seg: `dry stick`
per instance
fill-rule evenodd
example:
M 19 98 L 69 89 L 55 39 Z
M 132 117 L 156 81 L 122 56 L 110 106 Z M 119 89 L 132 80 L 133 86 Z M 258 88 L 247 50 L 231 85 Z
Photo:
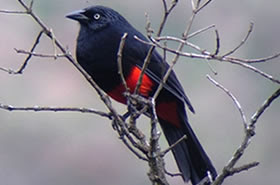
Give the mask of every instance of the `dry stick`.
M 129 88 L 128 87 L 123 73 L 122 60 L 122 55 L 125 43 L 128 33 L 124 33 L 122 37 L 120 42 L 118 51 L 117 55 L 118 67 L 118 73 L 120 76 L 123 84 L 126 90 L 126 92 L 129 92 Z
M 213 25 L 210 25 L 204 28 L 198 30 L 194 32 L 189 34 L 187 38 L 187 40 L 188 40 L 193 37 L 194 37 L 215 27 L 214 23 Z M 159 36 L 161 37 L 156 37 L 155 39 L 156 41 L 167 40 L 177 41 L 179 42 L 188 43 L 187 41 L 183 41 L 182 39 L 176 37 L 168 36 Z
M 72 112 L 89 113 L 93 113 L 97 115 L 111 119 L 111 115 L 107 113 L 100 111 L 99 111 L 92 109 L 87 108 L 65 107 L 42 107 L 38 106 L 28 107 L 14 107 L 16 106 L 1 104 L 0 102 L 0 109 L 11 111 L 31 111 L 40 112 L 44 111 L 45 112 L 51 111 L 52 112 Z
M 165 173 L 171 177 L 175 177 L 179 176 L 182 177 L 182 173 L 173 173 L 166 170 L 165 169 Z
M 228 59 L 237 61 L 250 64 L 253 63 L 260 63 L 270 61 L 274 59 L 279 57 L 280 55 L 280 53 L 277 53 L 275 54 L 267 57 L 255 59 L 240 59 L 235 57 L 231 57 L 227 56 L 226 58 Z
M 277 99 L 280 95 L 280 88 L 274 92 L 262 105 L 253 115 L 254 116 L 252 116 L 250 121 L 252 126 L 254 126 L 257 121 L 259 118 L 264 112 L 271 104 L 273 101 Z
M 258 166 L 259 164 L 259 162 L 250 162 L 252 163 L 241 165 L 243 166 L 237 167 L 236 167 L 229 169 L 228 174 L 229 172 L 228 176 L 231 176 L 237 173 L 238 173 L 249 170 L 250 169 Z
M 16 11 L 4 10 L 0 10 L 0 13 L 11 14 L 27 14 L 27 12 L 25 11 Z
M 239 60 L 235 60 L 231 58 L 223 58 L 225 59 L 221 58 L 223 59 L 217 59 L 220 61 L 230 62 L 230 63 L 239 65 L 245 68 L 249 69 L 266 78 L 275 83 L 280 84 L 280 80 L 274 78 L 273 76 L 266 73 L 258 69 L 257 68 L 250 65 L 246 63 L 238 61 Z
M 186 137 L 188 136 L 184 135 L 174 143 L 168 147 L 168 148 L 163 151 L 161 151 L 160 155 L 163 157 L 164 156 L 169 152 L 177 145 L 188 138 Z
M 207 1 L 202 4 L 204 5 L 202 5 L 194 11 L 196 12 L 196 13 L 200 11 L 208 5 L 212 0 L 207 0 Z M 199 5 L 200 0 L 198 2 L 198 7 Z
M 216 39 L 216 49 L 214 53 L 214 55 L 218 55 L 220 47 L 220 41 L 219 34 L 217 29 L 215 29 Z
M 222 57 L 225 57 L 231 55 L 238 50 L 241 46 L 245 44 L 253 30 L 254 23 L 251 22 L 247 33 L 245 37 L 237 47 L 236 47 L 232 50 L 223 55 Z
M 9 74 L 17 74 L 14 70 L 2 67 L 0 67 L 0 70 L 8 73 Z
M 50 30 L 52 41 L 54 54 L 55 58 L 54 56 L 55 61 L 57 58 L 58 53 L 57 55 L 57 49 L 55 44 L 55 40 L 56 40 L 52 27 Z
M 23 50 L 14 48 L 17 53 L 20 54 L 26 54 L 31 55 L 36 57 L 47 58 L 52 58 L 65 57 L 65 54 L 55 54 L 57 55 L 51 54 L 45 54 L 33 52 Z
M 31 59 L 32 55 L 33 54 L 29 54 L 22 65 L 19 70 L 14 73 L 17 74 L 22 74 L 23 71 L 27 65 L 28 61 Z M 43 31 L 40 31 L 37 37 L 36 38 L 34 43 L 30 51 L 30 53 L 34 52 L 34 51 L 36 47 L 39 43 L 41 37 L 43 33 Z
M 247 119 L 244 112 L 242 107 L 241 105 L 235 96 L 227 89 L 212 78 L 211 76 L 207 75 L 207 79 L 211 81 L 214 85 L 221 89 L 231 98 L 238 110 L 242 119 L 245 130 L 247 127 Z

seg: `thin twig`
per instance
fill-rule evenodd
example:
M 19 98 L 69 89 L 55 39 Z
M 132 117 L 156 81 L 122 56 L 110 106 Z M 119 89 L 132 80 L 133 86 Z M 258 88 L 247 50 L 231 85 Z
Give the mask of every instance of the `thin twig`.
M 232 50 L 223 55 L 223 57 L 228 56 L 232 54 L 238 50 L 239 48 L 245 44 L 253 30 L 253 28 L 254 24 L 251 22 L 247 33 L 244 39 L 243 39 L 239 45 Z
M 215 29 L 216 39 L 216 48 L 214 54 L 214 55 L 218 55 L 220 48 L 220 41 L 219 34 L 217 29 Z
M 195 13 L 197 13 L 207 6 L 212 0 L 208 0 L 206 1 L 199 7 L 195 10 Z
M 255 112 L 251 118 L 250 123 L 251 121 L 251 125 L 254 125 L 262 114 L 263 114 L 266 109 L 270 106 L 273 101 L 277 99 L 280 95 L 280 88 L 278 89 L 266 100 L 265 101 L 259 109 Z
M 34 52 L 35 48 L 36 48 L 40 41 L 40 39 L 43 33 L 43 31 L 40 31 L 36 38 L 34 43 L 30 51 L 30 53 L 25 60 L 20 68 L 16 73 L 18 74 L 22 74 L 23 71 L 27 65 L 28 61 L 31 59 L 32 55 L 31 53 Z
M 118 72 L 121 78 L 122 82 L 122 83 L 124 86 L 126 90 L 126 92 L 129 92 L 129 88 L 128 87 L 123 73 L 122 60 L 122 56 L 123 50 L 125 43 L 128 33 L 124 33 L 122 37 L 120 42 L 118 51 L 117 55 L 118 67 Z
M 57 50 L 55 42 L 56 38 L 54 34 L 52 27 L 50 30 L 52 43 L 53 47 L 54 55 L 55 56 L 54 58 L 56 61 L 57 58 L 57 54 L 58 56 L 57 51 Z
M 17 74 L 17 72 L 11 69 L 9 69 L 4 67 L 0 67 L 0 70 L 5 72 L 9 74 Z
M 53 59 L 60 57 L 65 57 L 65 54 L 59 54 L 55 55 L 51 54 L 45 54 L 33 52 L 23 50 L 14 48 L 17 53 L 22 54 L 26 54 L 31 55 L 36 57 L 47 58 L 55 58 Z
M 161 151 L 160 155 L 164 156 L 169 152 L 176 146 L 183 141 L 187 139 L 187 136 L 185 135 L 183 136 L 174 143 L 171 145 L 166 149 L 162 151 Z
M 182 177 L 182 173 L 175 173 L 169 172 L 166 170 L 165 169 L 165 173 L 171 177 L 175 177 L 179 176 Z
M 254 59 L 242 59 L 234 57 L 228 57 L 230 56 L 226 57 L 226 58 L 230 60 L 233 60 L 249 64 L 254 63 L 260 63 L 270 61 L 274 59 L 279 57 L 280 55 L 280 53 L 276 53 L 276 54 L 266 57 Z
M 245 130 L 247 127 L 247 119 L 243 110 L 243 109 L 240 104 L 236 97 L 227 89 L 212 78 L 211 76 L 207 75 L 207 79 L 211 81 L 214 85 L 221 89 L 231 98 L 238 110 L 242 119 Z
M 43 112 L 73 112 L 88 113 L 92 113 L 103 117 L 107 117 L 107 118 L 111 119 L 111 115 L 107 113 L 99 111 L 90 108 L 86 108 L 68 107 L 49 107 L 51 106 L 45 107 L 38 106 L 26 107 L 20 107 L 9 105 L 1 104 L 0 102 L 0 109 L 6 110 L 9 111 L 26 111 Z
M 209 30 L 210 29 L 215 27 L 217 25 L 211 24 L 213 25 L 210 25 L 204 28 L 198 30 L 194 32 L 189 34 L 187 39 L 189 39 L 202 33 Z
M 229 176 L 231 176 L 237 173 L 238 173 L 249 170 L 250 169 L 258 166 L 259 164 L 259 162 L 254 162 L 246 164 L 245 164 L 241 166 L 233 168 L 229 170 Z
M 0 13 L 9 14 L 27 14 L 27 12 L 25 11 L 18 11 L 4 10 L 0 10 Z

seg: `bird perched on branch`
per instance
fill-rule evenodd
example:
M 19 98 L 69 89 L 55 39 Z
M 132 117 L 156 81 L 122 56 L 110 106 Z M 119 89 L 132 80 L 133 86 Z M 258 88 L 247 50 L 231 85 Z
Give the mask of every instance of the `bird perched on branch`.
M 80 30 L 77 40 L 76 56 L 79 63 L 84 69 L 103 90 L 112 98 L 121 103 L 126 104 L 126 99 L 123 94 L 126 90 L 122 82 L 118 69 L 117 55 L 121 38 L 124 33 L 128 33 L 122 53 L 122 69 L 125 80 L 128 87 L 133 94 L 146 56 L 150 46 L 136 40 L 134 36 L 146 41 L 148 40 L 138 31 L 122 16 L 117 12 L 112 9 L 102 6 L 93 6 L 71 13 L 66 17 L 79 22 L 80 26 Z M 174 72 L 172 71 L 155 101 L 155 109 L 161 126 L 169 145 L 173 144 L 185 135 L 187 139 L 182 141 L 172 149 L 175 159 L 184 181 L 191 180 L 192 184 L 197 184 L 205 177 L 211 175 L 214 179 L 217 174 L 215 169 L 206 153 L 199 142 L 189 124 L 185 108 L 185 103 L 190 111 L 194 112 L 193 108 Z M 146 70 L 141 84 L 139 90 L 140 95 L 147 98 L 153 96 L 163 77 L 169 66 L 161 57 L 155 49 L 151 56 L 150 63 Z

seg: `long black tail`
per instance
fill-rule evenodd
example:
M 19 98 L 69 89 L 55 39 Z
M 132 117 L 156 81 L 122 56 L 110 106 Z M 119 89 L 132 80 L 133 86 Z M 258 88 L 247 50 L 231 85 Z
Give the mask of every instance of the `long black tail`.
M 165 136 L 169 144 L 170 145 L 176 142 L 185 135 L 187 136 L 187 139 L 181 142 L 174 147 L 172 151 L 179 169 L 182 174 L 184 181 L 192 180 L 191 181 L 193 185 L 198 183 L 210 173 L 213 179 L 217 176 L 217 173 L 209 158 L 196 137 L 188 122 L 187 116 L 185 111 L 183 107 L 179 112 L 182 123 L 181 122 L 182 128 L 178 128 L 167 122 L 158 118 Z

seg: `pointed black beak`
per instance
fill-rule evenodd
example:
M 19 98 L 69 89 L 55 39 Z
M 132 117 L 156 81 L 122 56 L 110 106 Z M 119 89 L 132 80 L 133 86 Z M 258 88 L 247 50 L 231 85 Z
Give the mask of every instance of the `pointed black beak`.
M 85 10 L 80 10 L 72 12 L 71 13 L 66 15 L 67 18 L 78 21 L 79 22 L 87 21 L 90 19 L 84 14 L 85 12 Z

